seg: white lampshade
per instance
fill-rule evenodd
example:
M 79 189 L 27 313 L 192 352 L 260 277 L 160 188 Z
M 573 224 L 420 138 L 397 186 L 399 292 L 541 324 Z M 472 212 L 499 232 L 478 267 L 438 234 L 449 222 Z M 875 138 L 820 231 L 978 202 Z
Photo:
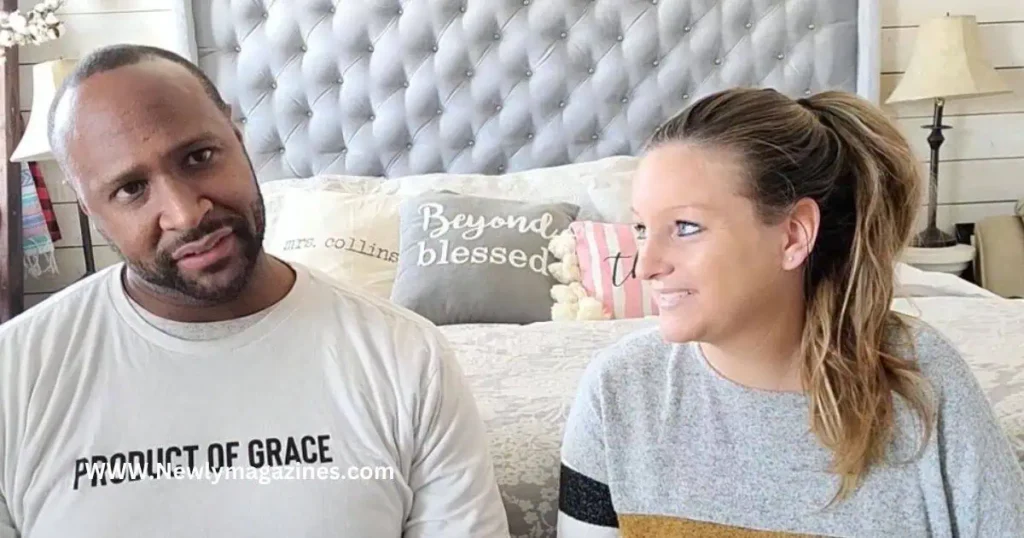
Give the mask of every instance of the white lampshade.
M 975 15 L 947 16 L 930 19 L 919 26 L 911 59 L 908 67 L 897 87 L 887 99 L 885 103 L 892 103 L 940 98 L 972 97 L 1011 92 L 1010 88 L 1000 77 L 988 60 L 982 47 Z
M 33 75 L 32 108 L 28 124 L 18 145 L 12 154 L 11 161 L 15 162 L 38 161 L 52 159 L 47 133 L 47 123 L 50 106 L 60 85 L 77 63 L 73 60 L 62 59 L 38 63 L 33 66 Z

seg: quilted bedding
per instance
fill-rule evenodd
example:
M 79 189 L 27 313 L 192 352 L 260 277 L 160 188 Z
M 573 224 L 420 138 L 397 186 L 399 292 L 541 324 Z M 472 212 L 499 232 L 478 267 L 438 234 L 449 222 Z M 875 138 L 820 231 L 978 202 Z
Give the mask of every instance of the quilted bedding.
M 631 332 L 657 323 L 655 319 L 641 319 L 587 322 L 553 322 L 524 325 L 454 325 L 441 328 L 456 349 L 489 431 L 496 470 L 514 537 L 555 537 L 558 494 L 559 450 L 563 424 L 580 375 L 594 352 Z M 893 308 L 922 318 L 941 331 L 960 349 L 988 396 L 1023 466 L 1024 462 L 1024 301 L 958 297 L 917 297 L 910 300 L 898 299 Z

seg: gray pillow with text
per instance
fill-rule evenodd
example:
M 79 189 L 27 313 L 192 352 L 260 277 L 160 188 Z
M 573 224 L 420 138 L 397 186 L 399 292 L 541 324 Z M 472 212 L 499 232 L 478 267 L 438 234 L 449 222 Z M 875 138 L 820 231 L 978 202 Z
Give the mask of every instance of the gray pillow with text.
M 556 281 L 546 267 L 555 260 L 548 250 L 549 240 L 568 227 L 581 209 L 570 203 L 534 203 L 458 194 L 446 191 L 430 191 L 404 201 L 400 209 L 400 255 L 391 300 L 439 325 L 470 323 L 507 323 L 522 324 L 550 320 L 553 301 L 549 292 Z

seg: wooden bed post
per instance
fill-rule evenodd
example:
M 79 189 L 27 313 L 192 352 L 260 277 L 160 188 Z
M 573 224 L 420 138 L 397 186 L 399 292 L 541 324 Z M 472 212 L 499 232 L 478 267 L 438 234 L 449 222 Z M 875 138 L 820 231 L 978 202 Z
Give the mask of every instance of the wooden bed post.
M 22 312 L 24 308 L 23 257 L 20 165 L 10 162 L 10 158 L 19 141 L 20 135 L 19 63 L 18 47 L 14 46 L 7 49 L 5 54 L 6 60 L 0 73 L 0 83 L 2 83 L 3 133 L 0 139 L 0 153 L 3 157 L 0 163 L 0 245 L 0 323 L 5 322 Z M 18 0 L 1 0 L 0 7 L 4 12 L 12 12 L 18 9 Z

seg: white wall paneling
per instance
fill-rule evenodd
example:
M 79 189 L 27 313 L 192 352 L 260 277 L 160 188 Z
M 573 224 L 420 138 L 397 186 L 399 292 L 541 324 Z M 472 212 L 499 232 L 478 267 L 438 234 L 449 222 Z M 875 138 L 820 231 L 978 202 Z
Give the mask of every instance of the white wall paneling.
M 58 58 L 78 59 L 90 51 L 105 45 L 117 43 L 132 43 L 152 45 L 170 49 L 195 61 L 197 57 L 194 34 L 191 25 L 189 0 L 69 0 L 62 9 L 60 16 L 66 26 L 66 32 L 60 39 L 43 45 L 21 48 L 19 58 L 21 109 L 26 122 L 32 105 L 32 67 L 35 63 Z M 41 165 L 63 238 L 55 244 L 59 274 L 35 278 L 25 275 L 26 308 L 37 304 L 53 293 L 78 280 L 84 273 L 84 262 L 77 208 L 73 191 L 66 185 L 58 167 L 52 162 L 42 162 Z M 103 236 L 94 230 L 92 236 L 96 266 L 100 269 L 120 260 Z M 37 2 L 33 0 L 21 0 L 21 9 L 31 9 Z

